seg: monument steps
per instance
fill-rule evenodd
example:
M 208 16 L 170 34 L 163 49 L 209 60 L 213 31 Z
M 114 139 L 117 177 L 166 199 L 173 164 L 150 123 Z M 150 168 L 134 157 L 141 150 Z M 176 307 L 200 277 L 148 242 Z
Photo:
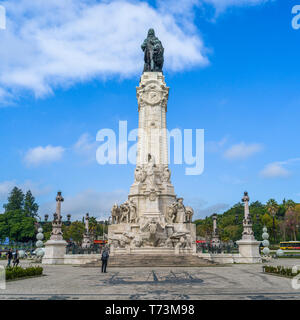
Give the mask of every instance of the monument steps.
M 215 263 L 204 259 L 197 256 L 189 255 L 155 255 L 129 254 L 127 255 L 119 255 L 110 257 L 108 263 L 109 267 L 202 267 L 206 266 L 215 265 Z M 84 267 L 101 267 L 101 260 L 85 264 Z

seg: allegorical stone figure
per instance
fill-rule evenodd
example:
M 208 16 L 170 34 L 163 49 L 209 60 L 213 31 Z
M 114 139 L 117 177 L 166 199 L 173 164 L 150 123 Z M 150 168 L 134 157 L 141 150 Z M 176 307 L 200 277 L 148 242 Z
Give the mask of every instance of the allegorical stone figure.
M 163 65 L 164 61 L 164 49 L 161 42 L 155 35 L 154 29 L 149 29 L 147 38 L 144 41 L 141 47 L 144 52 L 144 62 L 145 60 L 144 68 L 144 72 L 162 72 Z

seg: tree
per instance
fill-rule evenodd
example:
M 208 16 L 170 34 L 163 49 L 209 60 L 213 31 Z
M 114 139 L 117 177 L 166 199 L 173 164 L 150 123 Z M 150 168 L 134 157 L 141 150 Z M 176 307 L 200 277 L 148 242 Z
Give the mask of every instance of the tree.
M 63 236 L 65 240 L 68 240 L 73 239 L 71 240 L 78 244 L 81 244 L 85 230 L 85 224 L 79 221 L 75 221 L 71 223 L 70 226 L 66 226 L 63 228 L 63 232 L 64 232 Z
M 4 205 L 5 211 L 3 215 L 1 215 L 0 222 L 0 231 L 1 235 L 0 238 L 8 237 L 12 241 L 22 242 L 26 242 L 30 240 L 34 240 L 35 234 L 35 225 L 36 219 L 25 211 L 24 206 L 24 194 L 22 190 L 16 187 L 14 187 L 10 193 L 8 199 L 8 203 Z M 38 207 L 34 200 L 31 192 L 27 194 L 27 203 L 26 205 L 28 209 L 31 202 L 31 210 L 32 213 L 36 212 Z
M 279 207 L 279 206 L 275 199 L 270 199 L 266 204 L 267 210 L 270 214 L 270 215 L 274 217 L 278 211 Z
M 297 239 L 297 234 L 298 230 L 297 229 L 299 221 L 299 215 L 296 211 L 290 210 L 286 212 L 285 219 L 286 230 L 289 235 L 290 235 L 290 239 L 293 239 L 295 242 Z
M 94 217 L 90 217 L 89 223 L 89 227 L 90 231 L 95 237 L 100 236 L 102 236 L 105 231 L 105 226 L 101 223 L 97 222 L 96 218 Z
M 25 197 L 24 205 L 24 209 L 26 216 L 31 217 L 38 217 L 38 214 L 37 214 L 39 207 L 35 201 L 35 199 L 30 190 L 28 190 Z
M 17 210 L 22 210 L 24 205 L 24 194 L 20 188 L 14 187 L 10 193 L 9 197 L 8 198 L 8 203 L 3 206 L 5 210 L 5 212 Z
M 7 217 L 6 214 L 0 214 L 0 241 L 3 242 L 8 236 L 9 238 L 9 229 L 7 221 Z
M 280 231 L 284 242 L 285 240 L 286 242 L 286 234 L 287 226 L 286 221 L 280 221 L 279 225 Z
M 296 204 L 293 200 L 287 200 L 286 202 L 285 200 L 284 207 L 285 207 L 287 211 L 291 211 L 295 210 Z
M 276 214 L 277 214 L 279 210 L 279 206 L 275 199 L 271 199 L 266 203 L 267 210 L 272 217 L 273 221 L 272 226 L 272 233 L 274 242 L 276 242 L 276 225 L 275 220 Z
M 21 242 L 26 242 L 30 240 L 34 239 L 35 233 L 35 224 L 36 220 L 35 219 L 31 217 L 27 217 L 23 211 L 21 210 L 13 210 L 15 211 L 6 212 L 5 214 L 8 227 L 8 235 L 9 239 L 14 241 Z

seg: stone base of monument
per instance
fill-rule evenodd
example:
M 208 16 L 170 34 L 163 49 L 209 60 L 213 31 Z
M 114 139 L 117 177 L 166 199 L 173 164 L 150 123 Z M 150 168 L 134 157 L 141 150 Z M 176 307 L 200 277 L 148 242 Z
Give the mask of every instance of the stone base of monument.
M 210 261 L 200 258 L 195 255 L 153 255 L 145 254 L 147 255 L 139 254 L 124 254 L 122 255 L 110 256 L 108 263 L 108 267 L 127 267 L 131 268 L 136 267 L 204 267 L 217 265 Z M 99 261 L 89 263 L 84 265 L 84 267 L 100 267 L 101 263 L 100 258 Z
M 150 227 L 146 224 L 144 228 L 142 224 L 119 223 L 121 224 L 114 224 L 109 226 L 108 233 L 110 252 L 110 256 L 139 255 L 169 256 L 180 255 L 191 255 L 196 254 L 196 226 L 191 223 L 184 223 L 163 224 L 163 228 L 159 225 L 154 233 L 151 233 Z
M 259 253 L 259 248 L 260 242 L 255 240 L 251 240 L 243 239 L 238 241 L 237 242 L 237 243 L 239 247 L 240 263 L 261 263 L 262 261 L 261 257 Z
M 42 261 L 42 264 L 64 264 L 64 257 L 66 253 L 66 248 L 67 242 L 63 240 L 50 240 L 45 243 L 45 254 Z
M 153 255 L 158 256 L 164 256 L 185 255 L 191 255 L 195 253 L 196 253 L 196 247 L 192 248 L 175 248 L 157 247 L 159 248 L 153 247 L 131 248 L 132 247 L 122 248 L 116 248 L 116 249 L 111 246 L 110 249 L 110 256 L 127 255 L 127 254 L 138 255 L 145 255 L 149 256 Z

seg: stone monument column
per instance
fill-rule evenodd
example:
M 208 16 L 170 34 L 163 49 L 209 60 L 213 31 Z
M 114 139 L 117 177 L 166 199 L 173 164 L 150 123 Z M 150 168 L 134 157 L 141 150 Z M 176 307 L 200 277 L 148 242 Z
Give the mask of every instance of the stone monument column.
M 192 254 L 196 252 L 196 227 L 192 222 L 193 210 L 189 207 L 183 206 L 183 198 L 177 198 L 171 180 L 171 174 L 168 164 L 168 141 L 166 117 L 169 92 L 162 70 L 164 61 L 164 49 L 161 42 L 156 36 L 153 29 L 149 29 L 148 34 L 141 47 L 144 53 L 144 70 L 139 81 L 139 85 L 136 89 L 139 116 L 136 167 L 134 175 L 134 181 L 130 189 L 128 200 L 119 206 L 115 204 L 111 211 L 113 224 L 109 226 L 108 236 L 110 246 L 116 254 L 131 253 L 140 254 Z
M 91 247 L 91 239 L 89 229 L 89 213 L 86 213 L 85 220 L 85 232 L 83 237 L 82 248 L 87 249 Z
M 213 214 L 212 219 L 213 217 L 213 227 L 212 240 L 212 244 L 215 246 L 220 246 L 220 239 L 218 230 L 217 225 L 217 214 L 215 214 L 217 213 Z
M 58 191 L 56 199 L 56 211 L 54 214 L 54 218 L 52 224 L 52 230 L 50 239 L 45 244 L 45 254 L 42 261 L 43 264 L 64 264 L 64 256 L 66 252 L 66 247 L 67 243 L 64 239 L 63 241 L 62 225 L 61 208 L 61 204 L 64 200 L 60 191 Z
M 261 258 L 259 252 L 259 248 L 260 242 L 255 239 L 253 230 L 252 229 L 252 223 L 250 214 L 249 209 L 249 199 L 248 192 L 244 192 L 244 197 L 241 199 L 244 204 L 244 211 L 243 228 L 242 239 L 237 242 L 239 248 L 239 252 L 243 263 L 261 263 Z
M 61 217 L 61 202 L 65 201 L 64 200 L 64 198 L 62 196 L 62 192 L 59 191 L 57 194 L 56 201 L 56 212 L 59 218 Z

